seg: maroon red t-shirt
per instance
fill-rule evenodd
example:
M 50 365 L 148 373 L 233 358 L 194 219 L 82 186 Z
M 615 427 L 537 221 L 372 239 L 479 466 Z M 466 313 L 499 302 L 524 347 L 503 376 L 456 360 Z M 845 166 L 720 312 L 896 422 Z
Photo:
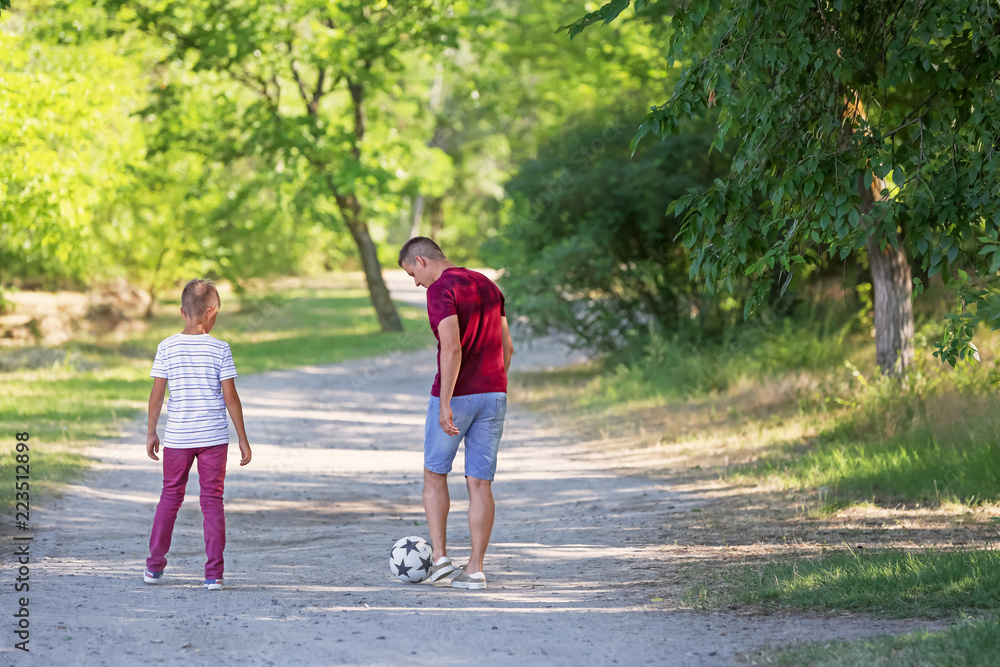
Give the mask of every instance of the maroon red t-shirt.
M 452 315 L 457 315 L 459 327 L 462 352 L 461 364 L 453 394 L 454 396 L 507 391 L 507 378 L 504 366 L 501 318 L 505 316 L 504 298 L 498 287 L 488 278 L 480 273 L 461 267 L 452 267 L 444 270 L 439 278 L 427 288 L 427 307 L 430 326 L 438 342 L 438 370 L 432 389 L 432 396 L 440 397 L 440 339 L 438 327 L 442 320 Z

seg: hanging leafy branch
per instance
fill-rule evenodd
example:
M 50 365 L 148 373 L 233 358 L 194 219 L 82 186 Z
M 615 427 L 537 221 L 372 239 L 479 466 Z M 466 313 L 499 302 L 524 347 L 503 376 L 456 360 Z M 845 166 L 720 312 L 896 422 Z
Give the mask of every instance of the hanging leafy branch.
M 811 256 L 843 258 L 854 253 L 899 251 L 904 265 L 913 256 L 927 273 L 962 282 L 963 309 L 948 320 L 949 329 L 935 353 L 950 364 L 972 353 L 971 332 L 979 321 L 1000 325 L 1000 302 L 995 292 L 1000 246 L 991 242 L 1000 223 L 1000 24 L 996 4 L 980 0 L 902 2 L 858 0 L 722 2 L 718 0 L 693 0 L 672 13 L 667 57 L 686 65 L 667 102 L 652 108 L 634 137 L 636 143 L 648 134 L 663 136 L 679 132 L 685 120 L 717 110 L 716 150 L 731 138 L 739 142 L 729 175 L 707 192 L 679 198 L 669 211 L 685 215 L 681 239 L 694 253 L 691 273 L 712 288 L 730 289 L 735 276 L 744 274 L 756 281 L 755 297 L 747 302 L 747 315 L 759 304 L 774 271 L 790 274 Z M 611 2 L 566 28 L 572 36 L 602 18 L 619 16 L 629 2 Z M 967 282 L 957 271 L 960 265 L 969 269 Z

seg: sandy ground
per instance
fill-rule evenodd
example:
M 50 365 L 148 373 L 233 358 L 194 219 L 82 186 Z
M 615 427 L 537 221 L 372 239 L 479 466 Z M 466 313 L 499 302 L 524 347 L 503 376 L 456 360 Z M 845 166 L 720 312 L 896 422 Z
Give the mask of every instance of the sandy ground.
M 4 619 L 1 665 L 325 665 L 454 664 L 509 665 L 724 665 L 765 644 L 908 631 L 915 623 L 850 617 L 787 617 L 697 613 L 656 602 L 665 555 L 656 537 L 668 514 L 699 503 L 659 481 L 616 471 L 615 457 L 589 449 L 555 430 L 544 417 L 510 406 L 496 482 L 497 520 L 485 566 L 490 586 L 484 591 L 460 591 L 443 584 L 402 584 L 389 576 L 387 551 L 400 536 L 427 535 L 421 504 L 421 436 L 434 363 L 433 350 L 397 355 L 389 345 L 381 358 L 238 378 L 254 455 L 251 465 L 240 469 L 237 447 L 230 448 L 226 494 L 227 532 L 225 591 L 201 589 L 204 555 L 194 473 L 178 520 L 164 584 L 149 587 L 140 579 L 161 478 L 159 466 L 145 457 L 143 424 L 135 424 L 132 435 L 89 452 L 100 460 L 86 480 L 32 513 L 29 654 L 14 650 L 15 570 L 10 561 L 11 537 L 6 537 L 0 577 Z M 451 555 L 460 565 L 468 553 L 465 492 L 460 471 L 452 475 Z M 557 365 L 568 360 L 565 349 L 552 340 L 529 349 L 520 344 L 515 370 Z

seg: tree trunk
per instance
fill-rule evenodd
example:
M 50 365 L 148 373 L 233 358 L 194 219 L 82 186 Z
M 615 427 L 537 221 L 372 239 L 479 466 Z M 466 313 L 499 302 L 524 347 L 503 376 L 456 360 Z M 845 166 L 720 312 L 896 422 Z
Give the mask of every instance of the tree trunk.
M 436 242 L 438 242 L 441 230 L 442 230 L 444 221 L 443 197 L 438 197 L 431 200 L 430 205 L 430 216 L 431 220 L 430 233 L 430 238 Z
M 872 275 L 874 298 L 874 317 L 877 365 L 886 374 L 905 382 L 906 373 L 914 359 L 913 339 L 914 329 L 912 305 L 912 272 L 903 242 L 897 233 L 895 247 L 887 243 L 885 249 L 881 249 L 882 237 L 870 234 L 866 243 Z M 860 212 L 866 216 L 870 216 L 875 203 L 882 200 L 882 191 L 885 187 L 884 181 L 873 174 L 871 187 L 865 188 L 863 178 L 858 181 L 858 191 L 862 201 Z M 853 102 L 845 98 L 845 118 L 854 121 L 867 119 L 864 107 L 856 93 Z
M 436 118 L 434 131 L 431 139 L 428 143 L 428 147 L 444 149 L 444 132 L 443 119 L 437 115 L 442 105 L 443 89 L 443 64 L 439 62 L 436 67 L 436 74 L 430 91 L 429 110 Z M 418 194 L 415 201 L 410 234 L 410 238 L 418 237 L 425 205 L 425 198 L 424 194 Z M 432 218 L 432 230 L 430 238 L 435 239 L 433 228 L 434 222 Z M 446 54 L 451 51 L 447 48 Z
M 154 309 L 156 301 L 156 286 L 158 283 L 158 275 L 163 263 L 166 252 L 164 251 L 159 256 L 149 284 L 149 294 L 150 300 L 143 317 L 148 320 L 153 318 L 155 313 Z
M 154 308 L 156 300 L 155 288 L 151 284 L 149 291 L 149 295 L 150 299 L 144 314 L 144 319 L 148 320 L 153 318 L 155 314 Z
M 882 371 L 893 377 L 903 378 L 914 360 L 913 338 L 914 330 L 912 303 L 912 277 L 910 264 L 901 240 L 896 248 L 887 244 L 885 250 L 880 250 L 880 240 L 871 235 L 866 242 L 872 274 L 874 297 L 874 316 L 877 364 Z
M 423 194 L 418 194 L 414 202 L 413 213 L 409 238 L 414 238 L 420 235 L 420 227 L 424 208 L 425 198 Z
M 336 200 L 357 247 L 366 279 L 371 301 L 376 311 L 383 332 L 403 332 L 402 324 L 383 278 L 375 244 L 371 239 L 367 225 L 360 217 L 360 204 L 353 195 L 337 195 Z
M 903 241 L 897 234 L 895 248 L 887 242 L 885 249 L 881 250 L 882 236 L 870 235 L 866 242 L 872 276 L 876 349 L 876 362 L 882 372 L 892 377 L 905 381 L 905 376 L 914 359 L 913 339 L 914 329 L 912 305 L 912 272 Z M 875 202 L 880 201 L 885 181 L 873 176 L 873 181 L 870 188 L 865 188 L 863 182 L 859 182 L 858 187 L 862 200 L 861 213 L 870 216 Z
M 403 327 L 382 275 L 380 263 L 378 259 L 376 247 L 370 236 L 367 224 L 362 218 L 360 202 L 354 194 L 341 194 L 328 174 L 327 182 L 356 244 L 364 271 L 371 301 L 375 309 L 383 332 L 403 332 Z M 360 162 L 361 142 L 366 132 L 366 117 L 364 109 L 364 83 L 347 78 L 348 89 L 353 103 L 354 119 L 354 142 L 351 149 L 352 155 Z M 365 62 L 365 70 L 370 69 L 370 63 Z

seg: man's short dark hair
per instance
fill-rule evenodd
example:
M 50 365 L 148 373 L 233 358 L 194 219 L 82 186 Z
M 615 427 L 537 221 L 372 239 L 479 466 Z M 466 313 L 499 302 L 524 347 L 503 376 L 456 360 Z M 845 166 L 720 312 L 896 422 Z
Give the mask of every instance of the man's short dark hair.
M 402 268 L 403 262 L 413 265 L 415 257 L 423 257 L 429 260 L 441 260 L 445 259 L 445 255 L 439 246 L 430 238 L 417 236 L 411 239 L 404 244 L 401 249 L 399 255 L 399 264 Z
M 202 317 L 210 307 L 221 307 L 221 300 L 215 284 L 211 280 L 193 279 L 186 284 L 182 292 L 181 303 L 183 311 L 190 317 Z

